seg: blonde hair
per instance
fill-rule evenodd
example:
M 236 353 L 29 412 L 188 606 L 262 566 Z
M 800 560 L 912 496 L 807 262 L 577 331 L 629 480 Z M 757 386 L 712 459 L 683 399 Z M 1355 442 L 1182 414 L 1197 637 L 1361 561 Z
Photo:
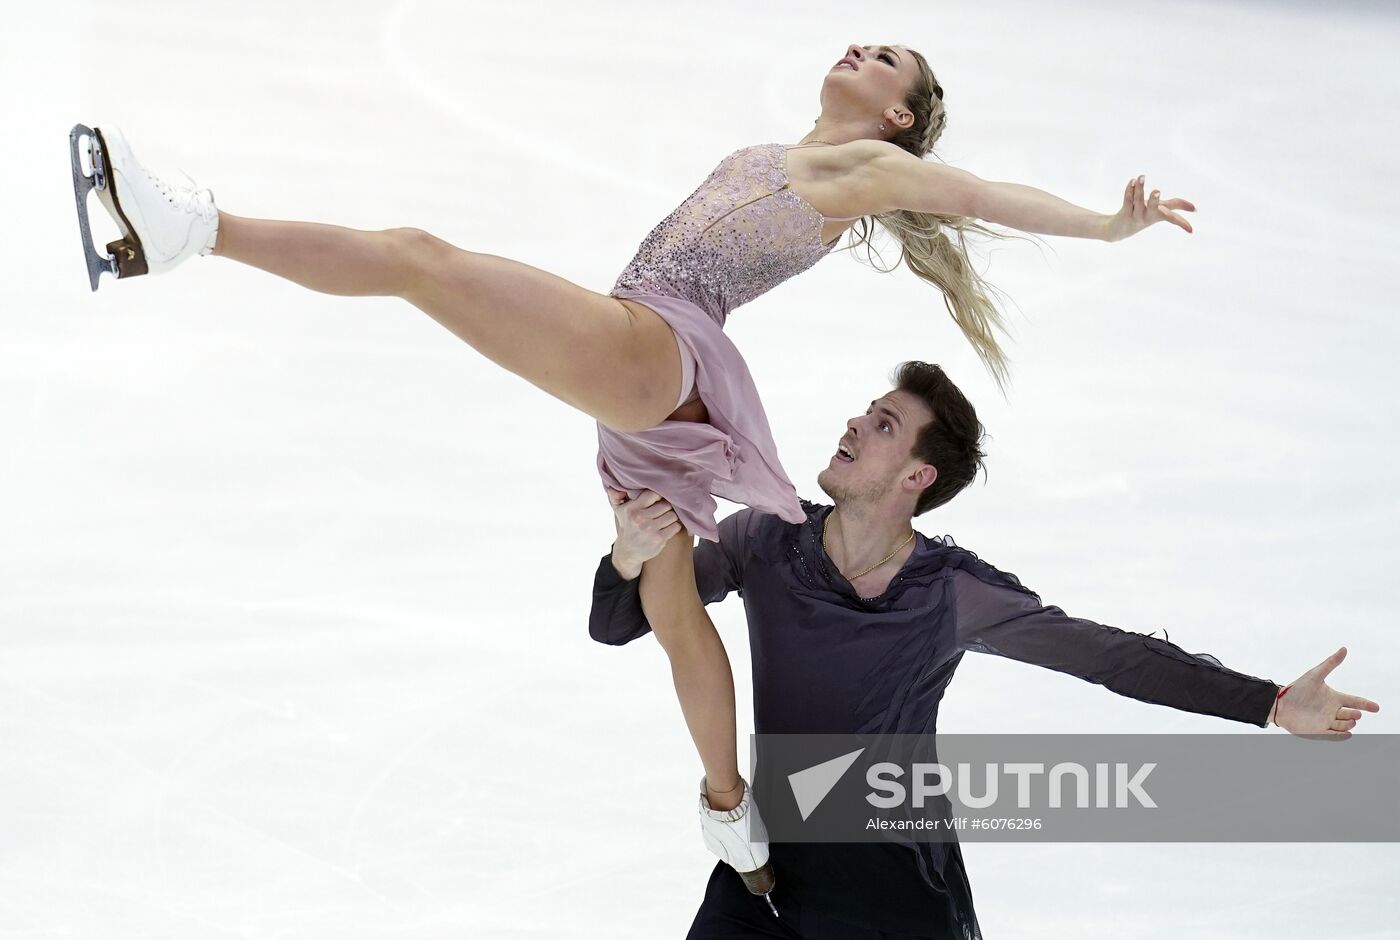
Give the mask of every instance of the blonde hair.
M 1008 360 L 994 331 L 1010 335 L 1001 314 L 987 294 L 995 290 L 974 269 L 968 251 L 967 234 L 973 233 L 995 239 L 1019 238 L 988 228 L 974 219 L 957 216 L 898 210 L 862 218 L 853 228 L 849 249 L 866 245 L 866 259 L 879 271 L 890 273 L 902 260 L 917 276 L 939 288 L 951 316 L 1004 393 L 1008 376 Z M 915 118 L 910 126 L 889 139 L 892 143 L 921 159 L 931 151 L 947 123 L 942 89 L 924 56 L 911 49 L 921 75 L 908 92 L 905 104 Z M 887 268 L 873 261 L 880 254 L 871 241 L 876 221 L 901 243 L 900 258 Z

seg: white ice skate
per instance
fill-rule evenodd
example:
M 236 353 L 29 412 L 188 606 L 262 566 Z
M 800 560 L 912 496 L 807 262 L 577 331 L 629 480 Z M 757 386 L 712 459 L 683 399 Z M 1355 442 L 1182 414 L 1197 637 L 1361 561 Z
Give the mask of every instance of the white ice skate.
M 706 779 L 702 777 L 700 785 L 700 814 L 703 838 L 708 849 L 738 872 L 746 887 L 752 894 L 765 896 L 774 915 L 778 916 L 777 910 L 768 894 L 774 887 L 775 879 L 769 856 L 766 832 L 747 782 L 741 778 L 744 790 L 740 803 L 731 810 L 723 811 L 712 809 L 707 797 Z
M 100 273 L 105 271 L 118 278 L 166 272 L 194 254 L 211 253 L 217 235 L 218 215 L 211 190 L 186 186 L 171 186 L 149 172 L 137 160 L 117 127 L 92 129 L 80 124 L 70 131 L 70 151 L 79 219 L 92 291 L 97 290 Z M 118 226 L 123 237 L 106 245 L 110 255 L 101 257 L 93 246 L 87 208 L 87 193 L 93 189 Z M 85 148 L 90 174 L 83 164 L 80 146 Z

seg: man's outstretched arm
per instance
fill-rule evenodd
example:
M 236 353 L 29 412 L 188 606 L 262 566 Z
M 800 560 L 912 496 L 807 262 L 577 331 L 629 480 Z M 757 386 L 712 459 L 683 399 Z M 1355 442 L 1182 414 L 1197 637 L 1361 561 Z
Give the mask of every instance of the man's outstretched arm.
M 669 536 L 663 523 L 670 507 L 654 493 L 645 492 L 635 500 L 625 501 L 614 491 L 612 498 L 618 536 L 610 553 L 602 558 L 595 576 L 589 622 L 590 636 L 596 641 L 611 645 L 623 645 L 652 631 L 641 606 L 639 574 L 643 563 L 656 555 Z M 745 508 L 723 520 L 718 525 L 720 539 L 718 543 L 700 539 L 694 550 L 694 566 L 698 592 L 704 604 L 716 602 L 741 587 L 749 525 L 753 511 Z
M 1166 640 L 1068 616 L 1059 607 L 1048 606 L 1011 575 L 980 562 L 953 575 L 952 586 L 956 596 L 958 648 L 1002 656 L 1069 674 L 1141 701 L 1266 727 L 1280 687 L 1273 681 L 1232 671 L 1210 654 L 1192 654 Z

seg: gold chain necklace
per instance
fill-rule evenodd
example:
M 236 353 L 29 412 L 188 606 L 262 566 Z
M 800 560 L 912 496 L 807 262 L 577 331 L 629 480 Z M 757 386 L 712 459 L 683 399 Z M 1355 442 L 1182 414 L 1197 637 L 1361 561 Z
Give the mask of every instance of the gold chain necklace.
M 886 557 L 858 574 L 846 579 L 850 582 L 853 582 L 871 571 L 887 562 L 915 537 L 915 532 L 911 529 L 910 535 Z M 830 516 L 823 520 L 822 537 L 822 546 L 827 555 L 831 556 L 826 540 L 827 522 Z

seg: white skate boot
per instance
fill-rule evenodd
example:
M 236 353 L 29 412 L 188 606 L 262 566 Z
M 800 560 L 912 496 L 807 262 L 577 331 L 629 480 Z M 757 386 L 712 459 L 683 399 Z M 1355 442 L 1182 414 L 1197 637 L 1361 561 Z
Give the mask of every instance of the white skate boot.
M 97 290 L 100 272 L 106 271 L 118 278 L 166 272 L 194 254 L 211 253 L 217 236 L 218 216 L 211 190 L 185 186 L 171 186 L 149 172 L 137 160 L 117 127 L 92 129 L 79 124 L 69 133 L 75 194 L 92 290 Z M 103 258 L 93 247 L 87 211 L 87 193 L 93 189 L 122 232 L 122 238 L 107 244 L 110 255 Z M 85 172 L 78 148 L 84 138 L 92 174 Z
M 764 896 L 775 916 L 779 914 L 768 893 L 774 888 L 775 880 L 769 856 L 765 830 L 747 782 L 741 778 L 744 791 L 740 803 L 729 811 L 714 810 L 708 802 L 706 780 L 703 776 L 700 785 L 700 814 L 704 841 L 709 850 L 737 871 L 750 893 Z

